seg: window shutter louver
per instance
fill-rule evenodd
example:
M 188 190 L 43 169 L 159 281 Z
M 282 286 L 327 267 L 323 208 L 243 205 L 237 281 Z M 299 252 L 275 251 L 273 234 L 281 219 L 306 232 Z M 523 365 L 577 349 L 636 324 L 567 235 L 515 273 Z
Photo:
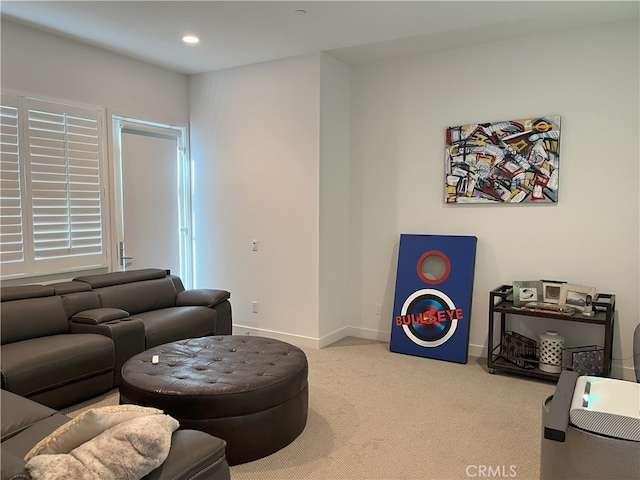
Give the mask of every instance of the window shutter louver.
M 20 115 L 21 102 L 19 98 L 3 95 L 0 107 L 0 244 L 0 260 L 3 272 L 14 273 L 25 270 L 25 258 L 23 216 L 24 212 L 23 205 L 23 192 L 22 175 L 20 159 L 19 124 L 21 120 Z
M 11 241 L 14 237 L 30 267 L 22 266 L 22 273 L 41 274 L 80 268 L 107 265 L 107 259 L 103 241 L 102 178 L 102 127 L 100 111 L 28 98 L 24 99 L 24 132 L 22 148 L 18 139 L 14 146 L 10 121 L 16 113 L 16 131 L 22 128 L 17 118 L 22 110 L 6 108 L 3 94 L 2 180 L 3 184 L 2 205 L 2 260 L 3 276 L 14 271 L 5 271 L 6 265 L 15 254 Z M 20 168 L 25 169 L 26 184 L 20 182 Z M 15 224 L 12 216 L 19 216 L 19 224 Z M 5 122 L 7 134 L 5 142 Z M 5 196 L 5 183 L 8 188 Z

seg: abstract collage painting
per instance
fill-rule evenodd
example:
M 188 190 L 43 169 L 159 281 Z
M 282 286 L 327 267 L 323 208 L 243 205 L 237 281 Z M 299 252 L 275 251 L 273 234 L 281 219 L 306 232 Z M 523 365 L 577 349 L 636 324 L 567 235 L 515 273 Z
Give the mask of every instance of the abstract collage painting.
M 503 204 L 510 203 L 554 203 L 558 202 L 559 166 L 560 116 L 548 116 L 498 122 L 466 125 L 446 128 L 445 176 L 445 203 L 452 204 L 477 203 Z

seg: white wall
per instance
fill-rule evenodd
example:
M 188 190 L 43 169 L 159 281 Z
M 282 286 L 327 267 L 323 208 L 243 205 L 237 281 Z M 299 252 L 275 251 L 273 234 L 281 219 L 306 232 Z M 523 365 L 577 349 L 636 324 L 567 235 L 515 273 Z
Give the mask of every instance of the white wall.
M 109 108 L 151 121 L 165 121 L 188 122 L 189 118 L 188 87 L 187 76 L 85 44 L 3 20 L 1 24 L 1 86 L 3 91 L 10 90 L 54 100 L 58 100 Z
M 359 312 L 350 295 L 352 280 L 349 276 L 349 185 L 350 71 L 347 66 L 322 53 L 194 76 L 191 80 L 191 144 L 196 180 L 195 196 L 197 285 L 214 285 L 231 291 L 236 333 L 253 332 L 279 337 L 302 345 L 323 346 L 349 334 L 349 320 Z M 251 251 L 251 239 L 259 240 L 258 252 Z M 252 312 L 252 301 L 259 303 L 257 314 Z
M 149 121 L 187 124 L 189 119 L 188 84 L 187 76 L 98 48 L 11 22 L 3 20 L 0 27 L 1 41 L 1 88 L 3 92 L 22 93 L 39 98 L 73 104 L 99 107 L 105 112 L 125 115 Z M 30 282 L 44 283 L 74 278 L 74 271 L 61 274 L 29 278 Z M 113 197 L 107 197 L 110 204 L 107 219 L 113 230 Z M 2 281 L 6 285 L 23 283 L 24 279 Z M 111 154 L 111 143 L 107 142 L 107 159 Z M 105 113 L 106 133 L 111 128 Z M 105 269 L 83 273 L 101 273 Z M 108 162 L 107 175 L 111 173 Z
M 351 256 L 349 205 L 350 187 L 350 68 L 346 65 L 324 54 L 321 56 L 320 87 L 320 127 L 319 198 L 320 203 L 319 236 L 320 259 L 319 266 L 319 316 L 320 346 L 327 345 L 347 335 L 365 336 L 366 332 L 354 332 L 349 327 L 352 318 L 358 316 L 358 302 L 353 301 L 354 279 L 350 274 L 349 263 Z
M 299 343 L 316 343 L 319 336 L 319 111 L 320 53 L 195 76 L 190 78 L 191 98 L 191 148 L 195 174 L 194 214 L 196 219 L 196 285 L 223 288 L 231 291 L 236 332 L 259 331 L 276 337 L 280 334 Z M 251 239 L 259 240 L 258 252 L 251 250 Z M 259 313 L 252 313 L 252 301 L 259 302 Z
M 360 257 L 353 260 L 352 269 L 359 272 L 360 318 L 356 326 L 380 331 L 380 336 L 388 338 L 391 324 L 399 234 L 408 233 L 476 235 L 478 239 L 470 336 L 470 354 L 486 355 L 489 290 L 516 280 L 551 278 L 589 286 L 617 295 L 614 347 L 614 374 L 621 375 L 621 366 L 627 366 L 626 375 L 631 378 L 632 331 L 639 320 L 639 129 L 639 44 L 637 22 L 571 31 L 539 38 L 530 38 L 354 67 L 352 79 L 352 147 L 351 218 L 360 223 L 358 231 Z M 445 127 L 450 126 L 558 113 L 562 116 L 559 202 L 555 205 L 524 206 L 443 205 Z M 571 341 L 601 343 L 602 328 L 556 322 L 557 329 Z M 383 316 L 374 315 L 374 304 L 383 302 Z

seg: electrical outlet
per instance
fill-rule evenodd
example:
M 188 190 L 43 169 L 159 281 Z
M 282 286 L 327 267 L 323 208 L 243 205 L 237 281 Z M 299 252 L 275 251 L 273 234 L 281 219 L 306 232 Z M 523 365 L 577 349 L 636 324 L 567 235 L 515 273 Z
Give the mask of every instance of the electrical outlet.
M 258 313 L 258 303 L 257 301 L 253 301 L 252 304 L 252 312 L 254 313 Z
M 375 304 L 375 311 L 376 315 L 381 315 L 382 311 L 382 307 L 381 304 Z
M 258 240 L 254 239 L 252 241 L 252 251 L 258 251 Z

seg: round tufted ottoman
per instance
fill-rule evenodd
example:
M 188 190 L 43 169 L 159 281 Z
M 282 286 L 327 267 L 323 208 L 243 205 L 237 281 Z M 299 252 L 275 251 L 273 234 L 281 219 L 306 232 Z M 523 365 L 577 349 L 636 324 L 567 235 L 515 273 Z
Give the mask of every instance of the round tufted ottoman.
M 226 458 L 231 465 L 247 462 L 269 455 L 289 444 L 303 431 L 306 424 L 308 408 L 307 358 L 302 350 L 284 342 L 263 337 L 226 335 L 182 340 L 154 347 L 131 358 L 123 365 L 120 392 L 120 403 L 131 403 L 159 408 L 179 421 L 181 428 L 201 430 L 227 441 Z M 157 364 L 151 363 L 154 355 L 160 357 Z

